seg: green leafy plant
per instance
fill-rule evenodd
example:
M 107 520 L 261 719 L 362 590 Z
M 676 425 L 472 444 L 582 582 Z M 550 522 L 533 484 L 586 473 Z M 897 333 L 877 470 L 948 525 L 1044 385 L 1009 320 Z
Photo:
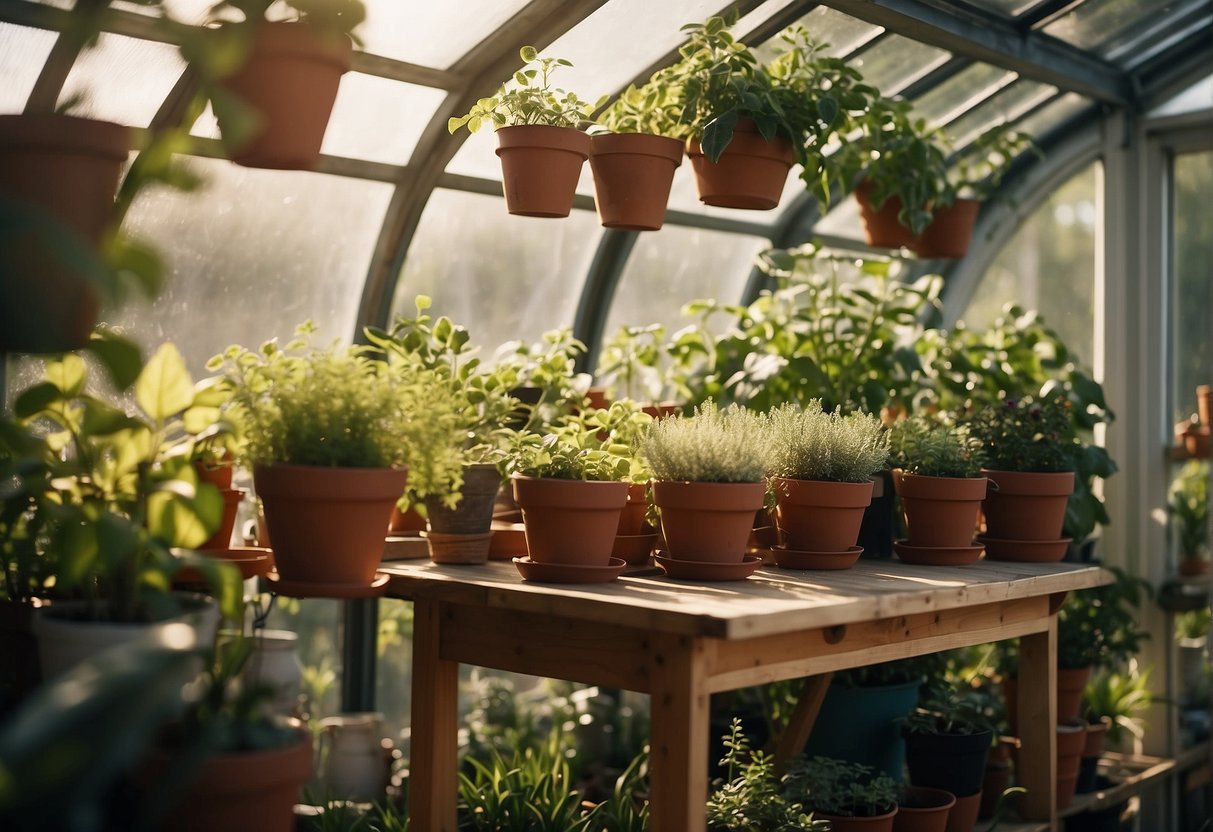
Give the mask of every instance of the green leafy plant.
M 605 388 L 607 396 L 613 398 L 625 398 L 639 401 L 662 402 L 672 397 L 673 393 L 667 379 L 670 358 L 665 346 L 665 327 L 658 323 L 646 326 L 624 326 L 605 340 L 597 369 L 594 374 L 597 384 Z
M 1143 739 L 1145 728 L 1141 714 L 1153 704 L 1154 699 L 1149 687 L 1149 671 L 1139 672 L 1133 667 L 1120 672 L 1103 669 L 1093 675 L 1083 692 L 1083 703 L 1088 720 L 1095 722 L 1101 717 L 1107 717 L 1110 721 L 1107 737 L 1109 744 L 1120 745 L 1128 734 L 1137 740 Z
M 518 430 L 545 434 L 553 426 L 563 424 L 577 410 L 587 404 L 586 395 L 591 380 L 589 374 L 576 372 L 577 361 L 586 351 L 586 345 L 572 335 L 570 327 L 546 331 L 538 342 L 528 343 L 518 340 L 503 343 L 495 352 L 493 362 L 500 372 L 515 372 L 518 387 L 512 392 L 521 398 L 523 391 L 529 390 L 537 395 L 537 400 L 527 402 L 518 410 Z
M 994 730 L 992 715 L 994 708 L 989 694 L 967 686 L 961 689 L 956 685 L 945 680 L 932 680 L 925 685 L 918 706 L 902 721 L 906 733 L 971 735 Z
M 567 430 L 559 434 L 540 435 L 528 433 L 519 434 L 508 467 L 511 473 L 531 477 L 591 481 L 617 481 L 625 479 L 630 469 L 629 461 L 597 446 L 586 447 Z M 600 441 L 595 437 L 580 432 L 579 437 L 594 446 Z
M 840 408 L 825 412 L 820 399 L 812 399 L 805 406 L 789 403 L 773 409 L 767 416 L 767 429 L 769 434 L 768 475 L 793 479 L 856 483 L 868 481 L 874 474 L 883 469 L 889 456 L 889 439 L 884 426 L 876 416 L 856 410 L 844 414 Z
M 971 435 L 980 441 L 986 457 L 986 466 L 994 470 L 1033 472 L 1060 472 L 1073 470 L 1075 458 L 1079 452 L 1074 424 L 1070 411 L 1073 406 L 1068 397 L 1060 393 L 1043 398 L 1028 396 L 1017 399 L 1007 398 L 1001 402 L 988 404 L 963 417 Z
M 366 19 L 366 9 L 362 0 L 222 0 L 210 8 L 209 15 L 212 22 L 231 24 L 240 20 L 252 24 L 272 20 L 299 21 L 326 33 L 339 33 L 349 35 L 358 46 L 362 42 L 352 34 Z M 241 17 L 236 21 L 230 16 L 234 13 Z
M 682 138 L 682 131 L 678 120 L 682 109 L 678 101 L 676 88 L 663 84 L 648 83 L 639 88 L 632 84 L 597 115 L 597 124 L 610 133 L 641 133 L 666 136 L 673 138 Z
M 813 819 L 801 802 L 787 796 L 775 769 L 773 759 L 760 750 L 752 749 L 742 729 L 741 720 L 733 718 L 729 733 L 724 739 L 726 753 L 720 764 L 726 767 L 726 780 L 709 795 L 707 810 L 709 832 L 798 832 L 829 829 L 825 822 Z
M 761 415 L 735 404 L 721 410 L 713 402 L 705 402 L 697 407 L 692 415 L 671 417 L 655 421 L 640 446 L 641 454 L 658 480 L 669 481 L 731 482 L 761 482 L 764 475 L 767 434 Z
M 891 465 L 913 474 L 938 477 L 971 478 L 979 476 L 986 459 L 980 440 L 970 434 L 967 426 L 937 417 L 915 415 L 895 422 L 889 429 L 889 438 Z
M 1188 460 L 1173 479 L 1169 489 L 1167 510 L 1174 521 L 1173 531 L 1176 535 L 1181 556 L 1186 559 L 1207 557 L 1209 540 L 1209 485 L 1210 471 L 1208 462 L 1203 460 Z
M 487 122 L 495 128 L 524 125 L 544 125 L 569 128 L 576 128 L 608 100 L 606 96 L 593 103 L 581 99 L 574 93 L 551 87 L 551 77 L 559 66 L 573 66 L 570 62 L 561 58 L 541 58 L 533 46 L 523 46 L 519 53 L 524 65 L 502 86 L 494 97 L 480 99 L 465 116 L 449 118 L 448 129 L 452 134 L 465 125 L 470 133 L 475 133 Z
M 899 786 L 886 774 L 876 772 L 871 766 L 818 756 L 807 759 L 798 759 L 789 764 L 783 791 L 801 797 L 815 812 L 842 817 L 874 817 L 890 813 L 896 809 Z
M 1176 615 L 1174 627 L 1176 640 L 1189 640 L 1194 641 L 1208 637 L 1211 621 L 1213 617 L 1213 609 L 1207 606 L 1196 610 L 1185 611 Z
M 1028 134 L 1012 130 L 1005 124 L 1000 124 L 981 134 L 968 149 L 951 159 L 945 190 L 939 197 L 939 204 L 949 204 L 959 197 L 987 200 L 1000 185 L 1013 160 L 1022 153 L 1030 150 L 1040 156 L 1040 152 Z
M 1110 670 L 1123 670 L 1140 651 L 1142 642 L 1151 637 L 1139 622 L 1138 611 L 1143 601 L 1151 597 L 1150 583 L 1118 568 L 1104 565 L 1116 576 L 1112 583 L 1072 593 L 1058 612 L 1058 663 L 1060 667 L 1074 668 L 1089 665 Z

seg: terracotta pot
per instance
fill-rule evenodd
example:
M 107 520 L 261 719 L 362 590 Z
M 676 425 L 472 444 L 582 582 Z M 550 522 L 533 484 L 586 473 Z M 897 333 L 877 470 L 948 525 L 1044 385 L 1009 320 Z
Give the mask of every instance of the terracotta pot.
M 866 507 L 872 502 L 873 482 L 847 483 L 799 480 L 776 477 L 771 480 L 777 501 L 776 524 L 788 549 L 818 552 L 844 552 L 856 544 Z
M 688 143 L 687 153 L 694 169 L 700 201 L 711 206 L 757 210 L 774 209 L 779 203 L 788 173 L 795 159 L 791 142 L 781 136 L 769 142 L 761 136 L 752 120 L 742 119 L 736 125 L 732 139 L 717 162 L 713 163 L 704 155 L 699 143 Z
M 1056 686 L 1057 718 L 1060 723 L 1077 718 L 1081 710 L 1083 691 L 1091 675 L 1091 666 L 1077 668 L 1058 668 L 1056 672 Z M 1007 676 L 1002 683 L 1004 701 L 1011 733 L 1018 735 L 1017 684 L 1017 678 Z
M 504 193 L 508 212 L 515 215 L 538 217 L 567 217 L 570 211 L 583 164 L 591 153 L 591 140 L 588 135 L 575 129 L 541 125 L 523 125 L 500 128 L 497 132 L 499 146 L 496 152 L 501 161 Z
M 276 169 L 310 169 L 315 167 L 342 76 L 351 67 L 352 43 L 346 35 L 320 34 L 308 24 L 295 22 L 260 23 L 254 32 L 246 63 L 219 82 L 229 91 L 249 105 L 260 118 L 247 138 L 231 149 L 231 160 L 243 166 Z M 231 128 L 220 120 L 220 130 L 230 132 Z
M 245 489 L 229 489 L 221 489 L 220 493 L 224 501 L 224 509 L 220 524 L 213 535 L 198 548 L 204 550 L 226 549 L 231 546 L 231 540 L 241 502 L 246 493 Z
M 642 406 L 642 411 L 655 419 L 663 418 L 678 414 L 682 408 L 677 402 L 671 401 L 647 404 Z
M 987 758 L 986 768 L 983 776 L 980 805 L 978 813 L 978 819 L 988 819 L 994 817 L 1001 794 L 1012 784 L 1013 762 L 1013 751 L 1019 747 L 1019 738 L 1004 735 L 991 750 Z
M 592 151 L 590 161 L 595 187 L 595 200 L 601 224 L 605 227 L 632 230 L 657 230 L 662 227 L 674 174 L 683 157 L 683 141 L 662 136 L 634 133 L 630 134 L 599 134 L 591 137 Z
M 1101 717 L 1099 723 L 1087 723 L 1085 741 L 1081 756 L 1085 758 L 1099 758 L 1104 753 L 1106 736 L 1111 724 L 1109 717 Z
M 192 466 L 200 482 L 209 483 L 219 490 L 224 491 L 233 487 L 234 467 L 231 463 L 222 463 L 211 465 L 199 460 L 194 460 Z
M 829 820 L 831 832 L 892 832 L 896 815 L 898 811 L 896 807 L 891 811 L 878 816 L 870 817 L 837 816 L 821 812 L 813 811 L 813 819 Z
M 398 507 L 394 506 L 389 518 L 388 531 L 394 535 L 415 536 L 427 528 L 427 520 L 417 510 L 415 506 L 410 505 L 409 509 L 405 512 L 401 512 Z
M 130 133 L 126 127 L 113 123 L 53 114 L 0 116 L 0 193 L 29 208 L 29 225 L 3 236 L 0 246 L 0 351 L 55 352 L 84 347 L 100 313 L 101 297 L 97 281 L 104 273 L 94 254 L 112 219 L 114 196 L 130 149 Z
M 627 498 L 628 484 L 624 482 L 593 482 L 525 477 L 515 475 L 512 479 L 515 498 L 522 509 L 529 558 L 537 563 L 605 566 L 609 564 L 621 513 Z
M 1213 425 L 1213 385 L 1198 385 L 1196 389 L 1198 412 L 1201 424 L 1207 426 Z
M 973 832 L 976 826 L 978 812 L 981 804 L 982 794 L 979 792 L 973 795 L 963 796 L 957 796 L 956 803 L 949 812 L 946 832 Z
M 1086 739 L 1086 723 L 1074 723 L 1057 725 L 1056 800 L 1056 809 L 1061 810 L 1069 806 L 1074 797 L 1082 754 Z
M 1052 472 L 1048 473 L 1000 471 L 983 469 L 991 484 L 981 506 L 986 520 L 986 537 L 1005 540 L 1055 540 L 1060 539 L 1069 497 L 1074 492 L 1075 478 L 1074 472 Z
M 491 464 L 476 464 L 464 467 L 460 501 L 453 509 L 445 506 L 439 497 L 429 496 L 425 501 L 429 530 L 447 535 L 482 535 L 490 533 L 494 505 L 502 480 L 497 467 Z
M 646 517 L 648 509 L 647 483 L 628 483 L 627 501 L 621 515 L 616 535 L 634 536 L 643 534 L 646 530 Z
M 1196 459 L 1205 459 L 1210 458 L 1212 446 L 1210 440 L 1210 427 L 1206 425 L 1198 426 L 1189 424 L 1179 436 L 1188 457 Z
M 186 791 L 168 810 L 159 827 L 166 832 L 209 832 L 213 830 L 257 830 L 261 832 L 292 832 L 295 826 L 294 805 L 298 801 L 300 788 L 311 777 L 313 752 L 310 734 L 301 730 L 298 741 L 290 746 L 259 751 L 221 753 L 206 759 L 191 779 Z M 156 775 L 169 769 L 174 763 L 169 753 L 158 751 L 152 754 L 139 778 L 145 789 L 152 790 L 157 787 Z
M 977 217 L 982 203 L 972 199 L 959 198 L 949 205 L 934 208 L 931 222 L 924 229 L 912 246 L 918 257 L 925 259 L 956 259 L 964 257 L 967 252 Z
M 955 796 L 945 790 L 911 786 L 906 789 L 904 798 L 899 804 L 893 823 L 893 832 L 945 832 L 949 814 L 956 801 Z
M 443 564 L 482 564 L 487 562 L 491 543 L 492 533 L 470 534 L 455 533 L 451 534 L 437 532 L 430 530 L 426 534 L 430 557 L 433 562 Z
M 986 478 L 959 478 L 933 477 L 908 474 L 899 469 L 893 472 L 894 485 L 901 502 L 906 522 L 908 543 L 912 546 L 954 548 L 969 547 L 972 543 L 979 509 L 988 485 Z
M 1181 576 L 1188 577 L 1194 577 L 1204 575 L 1209 572 L 1209 561 L 1199 557 L 1186 557 L 1180 560 L 1178 566 L 1178 572 Z
M 916 242 L 916 238 L 912 231 L 900 223 L 898 216 L 902 206 L 900 198 L 892 195 L 877 209 L 873 207 L 870 197 L 871 187 L 868 182 L 863 182 L 856 189 L 854 193 L 859 206 L 868 244 L 875 247 L 895 249 L 902 248 L 913 248 Z
M 285 582 L 368 587 L 374 580 L 384 549 L 384 534 L 393 506 L 405 489 L 407 469 L 339 468 L 282 464 L 254 466 L 255 488 L 263 503 L 278 573 Z
M 755 513 L 764 503 L 765 483 L 715 483 L 654 481 L 652 485 L 655 504 L 660 511 L 662 529 L 669 557 L 699 562 L 741 563 L 744 559 Z

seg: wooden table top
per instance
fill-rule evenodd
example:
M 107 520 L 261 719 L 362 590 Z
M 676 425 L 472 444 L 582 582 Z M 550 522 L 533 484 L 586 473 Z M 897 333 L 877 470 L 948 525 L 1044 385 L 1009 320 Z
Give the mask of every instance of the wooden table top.
M 558 616 L 583 622 L 628 626 L 675 634 L 740 639 L 1044 595 L 1093 587 L 1111 582 L 1111 575 L 1100 567 L 1070 563 L 1036 564 L 984 561 L 965 567 L 914 566 L 897 560 L 861 559 L 852 569 L 837 571 L 789 571 L 768 564 L 745 581 L 698 583 L 671 580 L 654 568 L 641 568 L 605 584 L 544 584 L 523 582 L 512 562 L 490 562 L 484 565 L 440 565 L 427 561 L 384 563 L 380 569 L 390 575 L 387 594 L 392 597 L 445 601 Z

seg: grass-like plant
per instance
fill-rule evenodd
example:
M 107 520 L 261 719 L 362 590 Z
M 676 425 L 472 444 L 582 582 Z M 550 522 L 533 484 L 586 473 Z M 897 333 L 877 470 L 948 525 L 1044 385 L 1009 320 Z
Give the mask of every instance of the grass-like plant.
M 736 405 L 723 409 L 708 401 L 698 406 L 692 415 L 656 420 L 640 446 L 642 456 L 648 464 L 655 479 L 665 481 L 730 482 L 761 482 L 764 476 L 768 435 L 763 417 L 759 414 Z
M 909 473 L 925 476 L 961 478 L 978 477 L 986 459 L 981 442 L 969 434 L 967 426 L 917 415 L 893 424 L 889 431 L 891 465 Z
M 1143 739 L 1145 727 L 1142 715 L 1153 703 L 1154 699 L 1149 686 L 1149 670 L 1141 672 L 1132 667 L 1123 672 L 1103 670 L 1094 674 L 1084 689 L 1083 696 L 1084 709 L 1088 719 L 1093 721 L 1100 717 L 1107 717 L 1110 721 L 1107 737 L 1109 744 L 1118 745 L 1129 735 L 1138 740 Z
M 808 759 L 798 759 L 789 765 L 784 784 L 784 792 L 794 797 L 803 796 L 804 803 L 817 812 L 843 817 L 875 817 L 895 810 L 899 792 L 897 784 L 889 776 L 866 765 L 819 756 Z
M 984 406 L 966 418 L 971 434 L 981 441 L 987 458 L 987 466 L 993 470 L 1027 472 L 1062 472 L 1075 470 L 1075 457 L 1079 451 L 1073 419 L 1070 414 L 1073 405 L 1064 394 L 1058 393 L 1050 396 L 1011 398 Z
M 889 442 L 887 432 L 877 416 L 860 411 L 845 413 L 839 408 L 829 412 L 823 411 L 821 399 L 812 399 L 803 407 L 789 402 L 773 410 L 766 416 L 769 435 L 768 474 L 793 479 L 853 483 L 865 482 L 886 464 L 889 454 Z

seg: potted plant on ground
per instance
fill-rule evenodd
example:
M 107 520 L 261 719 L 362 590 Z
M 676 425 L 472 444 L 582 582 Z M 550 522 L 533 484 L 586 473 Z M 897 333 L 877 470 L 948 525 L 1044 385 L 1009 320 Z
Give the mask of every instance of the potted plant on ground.
M 316 347 L 309 341 L 314 328 L 308 323 L 297 329 L 298 337 L 283 348 L 271 340 L 255 352 L 235 345 L 211 361 L 210 368 L 221 371 L 231 392 L 230 417 L 241 426 L 258 496 L 263 502 L 275 556 L 277 590 L 289 594 L 350 597 L 374 593 L 390 512 L 407 488 L 424 495 L 458 478 L 462 460 L 450 440 L 458 414 L 448 388 L 433 370 L 411 365 L 390 366 L 366 347 Z
M 815 818 L 828 821 L 833 832 L 891 832 L 898 807 L 898 788 L 896 782 L 883 773 L 877 773 L 867 766 L 824 757 L 815 757 L 808 759 L 798 759 L 789 764 L 784 786 L 785 792 L 798 797 L 812 810 Z
M 776 501 L 776 521 L 783 544 L 775 549 L 778 565 L 794 568 L 848 568 L 863 551 L 855 544 L 865 508 L 871 503 L 874 473 L 884 468 L 889 454 L 888 435 L 879 418 L 861 411 L 823 411 L 821 400 L 816 398 L 804 406 L 788 403 L 771 411 L 767 417 L 768 439 L 767 473 Z
M 956 797 L 946 790 L 914 786 L 908 786 L 903 788 L 898 799 L 898 807 L 893 826 L 893 832 L 946 832 L 951 809 L 956 804 Z
M 898 557 L 909 562 L 939 565 L 961 565 L 977 562 L 983 547 L 972 543 L 979 508 L 989 483 L 981 473 L 984 456 L 979 442 L 969 434 L 966 426 L 936 418 L 914 416 L 897 422 L 889 429 L 894 484 L 906 518 L 907 539 L 893 544 Z
M 1087 726 L 1076 790 L 1080 795 L 1094 790 L 1098 763 L 1108 743 L 1120 749 L 1127 735 L 1139 741 L 1144 735 L 1144 726 L 1141 714 L 1151 706 L 1154 700 L 1149 687 L 1149 671 L 1141 672 L 1132 666 L 1121 672 L 1103 669 L 1093 675 L 1083 691 L 1083 712 Z
M 991 488 L 982 505 L 986 526 L 982 540 L 991 559 L 1048 562 L 1061 560 L 1070 541 L 1060 537 L 1070 496 L 1074 489 L 1074 459 L 1079 450 L 1070 413 L 1071 403 L 1063 393 L 1041 398 L 1028 396 L 989 404 L 968 415 L 965 420 L 972 435 L 981 442 L 987 460 L 983 473 L 991 480 Z
M 1208 462 L 1201 460 L 1188 460 L 1172 481 L 1168 495 L 1168 512 L 1173 520 L 1171 530 L 1178 547 L 1179 557 L 1179 574 L 1186 576 L 1201 575 L 1209 571 L 1209 486 L 1210 470 Z
M 497 132 L 503 175 L 503 189 L 509 214 L 538 217 L 565 217 L 569 214 L 582 166 L 591 153 L 591 138 L 578 128 L 606 99 L 593 103 L 582 100 L 573 93 L 551 87 L 551 76 L 559 66 L 572 66 L 567 60 L 559 58 L 541 58 L 533 46 L 523 46 L 519 52 L 524 65 L 493 97 L 480 99 L 465 116 L 449 119 L 448 130 L 452 133 L 465 125 L 472 134 L 489 122 Z
M 279 169 L 310 169 L 315 167 L 342 75 L 350 68 L 353 46 L 359 42 L 353 32 L 367 16 L 362 0 L 221 0 L 211 10 L 211 21 L 218 29 L 184 41 L 183 49 L 186 57 L 208 83 L 210 99 L 232 161 L 245 166 Z
M 667 86 L 646 85 L 643 89 L 630 86 L 606 109 L 599 114 L 597 121 L 605 131 L 592 134 L 590 163 L 595 185 L 595 200 L 601 224 L 605 227 L 629 230 L 659 230 L 663 224 L 673 176 L 683 157 L 683 141 L 677 136 L 674 92 Z
M 766 488 L 763 481 L 767 434 L 761 415 L 735 405 L 722 409 L 709 401 L 698 406 L 692 415 L 669 417 L 655 421 L 640 446 L 640 454 L 653 473 L 653 498 L 658 510 L 667 552 L 657 562 L 675 576 L 730 579 L 748 576 L 761 562 L 758 558 L 746 559 L 746 547 L 756 512 L 764 505 Z

